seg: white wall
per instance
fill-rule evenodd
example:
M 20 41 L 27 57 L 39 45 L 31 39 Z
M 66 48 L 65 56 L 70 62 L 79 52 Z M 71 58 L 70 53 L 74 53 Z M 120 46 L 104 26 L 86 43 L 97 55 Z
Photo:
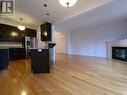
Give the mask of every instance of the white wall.
M 106 57 L 106 42 L 109 41 L 119 40 L 123 39 L 126 34 L 127 36 L 127 22 L 123 21 L 120 21 L 116 22 L 105 24 L 98 26 L 96 26 L 85 29 L 77 31 L 75 31 L 71 32 L 71 54 L 82 55 L 93 56 L 102 57 Z

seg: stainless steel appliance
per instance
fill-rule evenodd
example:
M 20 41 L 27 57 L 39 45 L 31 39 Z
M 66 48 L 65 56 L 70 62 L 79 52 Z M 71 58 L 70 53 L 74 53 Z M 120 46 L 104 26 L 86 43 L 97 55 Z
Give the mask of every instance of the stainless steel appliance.
M 35 42 L 36 38 L 32 37 L 25 36 L 25 46 L 26 54 L 26 58 L 29 58 L 29 54 L 30 50 L 31 49 L 35 48 Z

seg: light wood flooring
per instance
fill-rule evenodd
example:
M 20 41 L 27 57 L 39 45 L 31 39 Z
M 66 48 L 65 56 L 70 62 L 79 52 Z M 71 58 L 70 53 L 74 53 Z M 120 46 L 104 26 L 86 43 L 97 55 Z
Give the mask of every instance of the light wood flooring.
M 56 63 L 53 67 L 50 74 L 32 74 L 30 68 L 30 60 L 23 60 L 11 61 L 10 64 L 9 69 L 0 72 L 0 95 L 127 95 L 127 63 L 117 62 L 111 60 L 107 60 L 103 58 L 90 57 L 82 56 L 70 56 L 61 54 L 57 54 L 56 59 Z

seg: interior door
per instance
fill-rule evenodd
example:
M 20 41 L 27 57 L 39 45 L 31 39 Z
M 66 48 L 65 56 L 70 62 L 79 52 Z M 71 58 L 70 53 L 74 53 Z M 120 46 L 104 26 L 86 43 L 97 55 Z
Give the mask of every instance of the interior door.
M 67 54 L 68 44 L 68 39 L 66 34 L 64 33 L 57 33 L 55 34 L 56 48 L 56 53 L 62 53 Z

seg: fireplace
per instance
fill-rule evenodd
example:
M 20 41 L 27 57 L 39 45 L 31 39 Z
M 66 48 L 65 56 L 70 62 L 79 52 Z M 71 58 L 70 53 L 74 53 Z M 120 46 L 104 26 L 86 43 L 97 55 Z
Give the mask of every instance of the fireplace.
M 112 59 L 118 59 L 116 60 L 126 61 L 127 63 L 127 47 L 112 47 Z

